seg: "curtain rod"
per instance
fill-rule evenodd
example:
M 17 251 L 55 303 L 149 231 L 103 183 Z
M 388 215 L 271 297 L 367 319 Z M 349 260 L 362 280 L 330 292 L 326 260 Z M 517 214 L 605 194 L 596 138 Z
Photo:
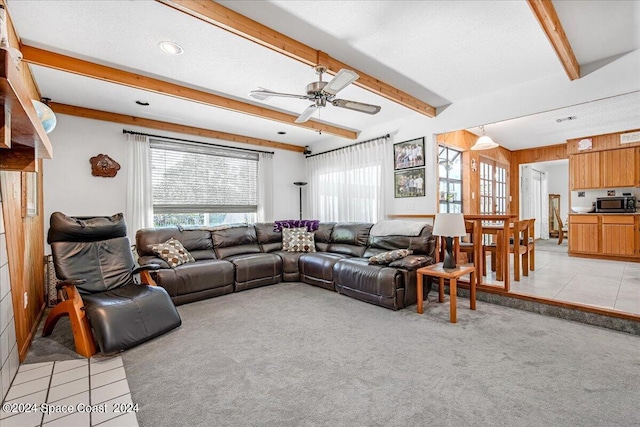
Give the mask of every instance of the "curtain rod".
M 306 155 L 305 158 L 308 158 L 316 156 L 333 152 L 342 150 L 363 144 L 375 141 L 383 138 L 385 139 L 390 138 L 390 134 L 386 134 L 386 135 L 381 136 L 367 140 L 355 143 L 347 146 L 334 149 L 319 153 L 316 154 Z
M 123 134 L 141 135 L 143 136 L 159 138 L 192 143 L 204 145 L 224 148 L 236 150 L 252 152 L 259 153 L 272 154 L 276 154 L 271 151 L 264 151 L 252 149 L 233 147 L 217 144 L 191 140 L 164 136 L 145 133 L 126 130 L 127 129 L 123 129 Z

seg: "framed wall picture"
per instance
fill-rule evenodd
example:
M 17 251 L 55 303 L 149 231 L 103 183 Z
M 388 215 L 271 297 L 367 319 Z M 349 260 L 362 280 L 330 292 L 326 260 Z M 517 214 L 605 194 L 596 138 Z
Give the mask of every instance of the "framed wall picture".
M 416 167 L 425 166 L 425 148 L 424 137 L 394 144 L 394 170 L 406 169 Z
M 403 171 L 395 172 L 394 183 L 394 188 L 395 198 L 414 197 L 421 197 L 425 196 L 425 168 L 419 168 Z

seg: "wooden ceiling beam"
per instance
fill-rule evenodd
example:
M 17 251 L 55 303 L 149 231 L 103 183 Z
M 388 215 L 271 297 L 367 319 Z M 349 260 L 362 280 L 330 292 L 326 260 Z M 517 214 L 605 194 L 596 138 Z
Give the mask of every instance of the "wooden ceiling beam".
M 207 129 L 173 123 L 103 111 L 53 102 L 48 104 L 56 114 L 63 114 L 92 119 L 142 127 L 203 137 L 249 144 L 264 147 L 274 148 L 304 153 L 305 147 L 268 140 Z
M 557 55 L 570 80 L 580 79 L 580 68 L 571 46 L 564 31 L 561 23 L 551 0 L 527 0 L 528 3 L 535 17 L 545 33 Z
M 23 45 L 21 49 L 24 62 L 118 84 L 207 105 L 254 116 L 353 140 L 357 138 L 358 133 L 352 130 L 311 120 L 303 123 L 295 123 L 297 116 L 214 94 L 122 70 L 71 57 L 29 46 Z
M 361 77 L 353 84 L 429 117 L 436 117 L 436 109 L 432 106 L 347 64 L 341 62 L 322 52 L 289 37 L 213 1 L 183 0 L 156 0 L 159 2 L 175 9 L 275 51 L 310 66 L 324 65 L 331 74 L 335 74 L 342 68 L 352 69 Z

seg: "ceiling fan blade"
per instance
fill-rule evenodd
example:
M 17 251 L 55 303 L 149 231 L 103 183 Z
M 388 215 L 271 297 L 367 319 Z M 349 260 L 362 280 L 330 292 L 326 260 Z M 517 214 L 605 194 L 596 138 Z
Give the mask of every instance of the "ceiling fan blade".
M 351 70 L 345 69 L 341 69 L 327 84 L 321 91 L 330 95 L 335 95 L 341 90 L 359 78 L 358 74 Z
M 302 99 L 309 99 L 308 96 L 304 95 L 291 94 L 281 93 L 275 92 L 267 89 L 259 88 L 259 89 L 251 91 L 249 95 L 254 98 L 260 100 L 265 101 L 274 96 L 279 97 L 284 97 Z
M 308 121 L 309 119 L 313 114 L 319 107 L 317 105 L 313 104 L 303 111 L 295 121 L 295 123 L 302 123 Z
M 334 106 L 353 110 L 369 114 L 375 114 L 382 110 L 380 106 L 362 103 L 354 101 L 340 99 L 336 99 L 331 102 Z

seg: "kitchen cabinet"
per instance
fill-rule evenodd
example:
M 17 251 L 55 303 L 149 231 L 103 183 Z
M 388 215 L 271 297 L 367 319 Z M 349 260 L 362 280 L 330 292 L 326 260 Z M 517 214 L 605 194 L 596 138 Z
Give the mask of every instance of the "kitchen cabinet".
M 598 254 L 599 233 L 598 231 L 599 225 L 599 216 L 595 215 L 570 215 L 569 220 L 569 253 L 581 253 Z
M 633 256 L 637 255 L 636 244 L 636 229 L 634 216 L 610 215 L 612 216 L 602 216 L 602 227 L 601 231 L 602 253 L 606 255 L 623 256 Z
M 604 259 L 640 259 L 640 214 L 571 214 L 569 220 L 569 254 L 601 255 Z
M 591 152 L 587 153 L 575 154 L 570 157 L 570 182 L 571 190 L 598 188 L 602 187 L 601 174 L 601 154 L 604 152 Z
M 640 185 L 640 150 L 636 147 L 610 150 L 576 154 L 570 156 L 570 182 L 571 190 L 602 188 L 636 187 Z
M 601 166 L 602 186 L 607 188 L 616 187 L 632 187 L 638 185 L 637 171 L 638 167 L 637 148 L 629 148 L 606 151 L 603 151 L 601 157 Z

